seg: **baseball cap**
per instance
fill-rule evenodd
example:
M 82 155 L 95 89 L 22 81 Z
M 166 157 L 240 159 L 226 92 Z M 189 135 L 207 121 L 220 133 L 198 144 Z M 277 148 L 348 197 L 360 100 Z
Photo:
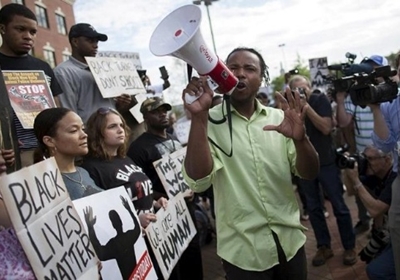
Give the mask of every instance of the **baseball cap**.
M 69 39 L 70 39 L 83 36 L 83 37 L 92 38 L 96 38 L 100 41 L 104 41 L 103 42 L 108 40 L 108 36 L 104 34 L 100 33 L 98 33 L 92 25 L 85 23 L 79 23 L 74 25 L 70 28 L 69 35 Z
M 172 109 L 171 105 L 163 101 L 163 99 L 159 97 L 151 97 L 153 98 L 149 98 L 144 101 L 141 106 L 140 111 L 143 114 L 157 109 L 162 106 L 164 106 L 166 107 L 168 111 Z
M 388 65 L 388 61 L 385 57 L 378 55 L 373 55 L 369 57 L 368 57 L 363 60 L 364 62 L 371 61 L 373 62 L 379 66 L 386 66 Z

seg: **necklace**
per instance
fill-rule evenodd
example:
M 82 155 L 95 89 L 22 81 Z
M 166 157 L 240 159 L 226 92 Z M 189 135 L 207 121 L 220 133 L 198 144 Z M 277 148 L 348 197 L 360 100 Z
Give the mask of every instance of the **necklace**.
M 78 173 L 79 177 L 79 180 L 75 180 L 75 179 L 69 176 L 65 173 L 62 173 L 62 177 L 63 176 L 69 180 L 80 185 L 85 191 L 87 188 L 83 183 L 83 178 L 81 173 L 79 169 L 76 169 Z

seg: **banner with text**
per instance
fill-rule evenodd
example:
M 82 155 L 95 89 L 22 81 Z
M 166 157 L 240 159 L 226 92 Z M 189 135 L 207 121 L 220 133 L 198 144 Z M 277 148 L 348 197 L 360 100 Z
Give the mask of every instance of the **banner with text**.
M 142 69 L 142 64 L 140 58 L 140 54 L 137 52 L 130 52 L 110 51 L 99 51 L 97 54 L 98 57 L 108 57 L 121 58 L 128 59 L 132 60 L 137 70 L 138 69 Z
M 166 210 L 162 208 L 156 213 L 157 217 L 157 221 L 150 224 L 145 230 L 150 243 L 160 268 L 165 279 L 168 279 L 172 270 L 196 233 L 196 230 L 182 194 L 178 193 L 175 197 L 170 199 Z
M 2 177 L 2 183 L 0 187 L 1 194 L 20 242 L 26 254 L 37 279 L 98 279 L 97 257 L 88 236 L 72 203 L 54 158 L 53 157 L 44 161 Z
M 310 74 L 311 80 L 311 85 L 312 89 L 318 89 L 322 91 L 322 92 L 326 94 L 327 86 L 323 77 L 328 75 L 329 73 L 328 66 L 327 57 L 323 57 L 321 58 L 317 58 L 309 59 Z
M 104 98 L 116 97 L 122 94 L 134 95 L 147 92 L 141 80 L 134 64 L 132 60 L 119 58 L 107 57 L 85 57 L 85 58 L 99 88 L 101 93 Z
M 153 265 L 144 240 L 142 236 L 142 230 L 134 207 L 124 187 L 119 187 L 95 194 L 91 196 L 75 200 L 73 202 L 81 218 L 85 223 L 85 227 L 98 257 L 102 262 L 102 267 L 101 274 L 103 279 L 111 279 L 115 280 L 122 279 L 133 279 L 137 280 L 146 279 L 157 279 Z
M 51 90 L 48 84 L 45 73 L 42 71 L 9 71 L 3 70 L 2 72 L 11 104 L 24 129 L 29 129 L 33 128 L 34 119 L 44 109 L 56 107 Z
M 187 184 L 184 179 L 182 173 L 182 166 L 186 153 L 186 147 L 185 147 L 177 151 L 161 158 L 153 163 L 157 173 L 164 187 L 169 198 L 171 199 L 177 195 L 175 194 L 181 193 L 185 196 L 190 196 L 192 192 Z

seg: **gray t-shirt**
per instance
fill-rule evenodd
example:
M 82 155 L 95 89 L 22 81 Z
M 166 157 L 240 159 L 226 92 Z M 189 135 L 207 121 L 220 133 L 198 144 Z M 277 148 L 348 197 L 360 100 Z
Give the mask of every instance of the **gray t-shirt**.
M 103 191 L 102 189 L 97 186 L 90 176 L 88 172 L 84 169 L 80 167 L 76 167 L 76 171 L 72 173 L 61 173 L 62 177 L 67 189 L 71 199 L 72 200 L 78 199 L 96 193 Z
M 115 109 L 115 101 L 111 98 L 103 98 L 94 78 L 87 64 L 83 63 L 72 57 L 71 57 L 66 61 L 57 66 L 54 70 L 55 75 L 64 93 L 59 98 L 62 106 L 70 109 L 77 113 L 82 119 L 84 123 L 86 123 L 91 114 L 101 107 L 109 107 Z

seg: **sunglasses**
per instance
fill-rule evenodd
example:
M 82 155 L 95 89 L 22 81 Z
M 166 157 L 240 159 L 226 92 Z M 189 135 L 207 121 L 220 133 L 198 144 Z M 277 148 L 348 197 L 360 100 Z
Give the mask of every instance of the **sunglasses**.
M 108 114 L 110 112 L 118 113 L 115 109 L 108 107 L 101 107 L 97 110 L 97 114 L 104 115 Z

